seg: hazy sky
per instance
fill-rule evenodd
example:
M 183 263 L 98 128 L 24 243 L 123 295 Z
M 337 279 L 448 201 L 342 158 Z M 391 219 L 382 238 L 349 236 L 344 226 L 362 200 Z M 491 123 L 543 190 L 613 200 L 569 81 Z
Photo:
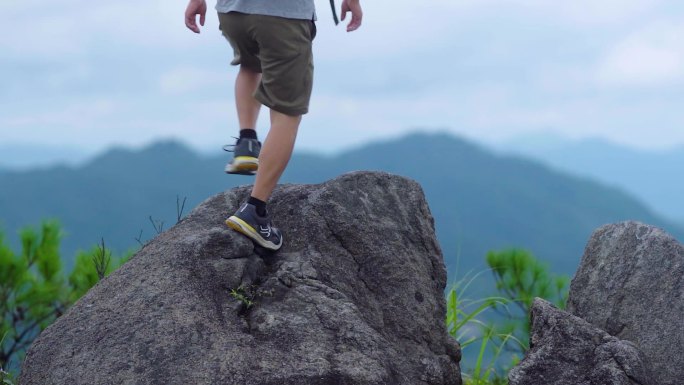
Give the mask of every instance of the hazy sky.
M 415 129 L 446 130 L 480 140 L 495 141 L 530 132 L 547 131 L 575 138 L 597 136 L 640 147 L 659 147 L 684 144 L 684 2 L 659 0 L 443 0 L 417 1 L 362 0 L 365 9 L 364 26 L 350 35 L 333 24 L 327 0 L 318 0 L 318 35 L 315 41 L 316 76 L 311 109 L 301 127 L 298 149 L 338 150 L 373 139 L 394 137 Z M 176 137 L 202 148 L 219 147 L 237 133 L 232 91 L 235 68 L 229 66 L 231 50 L 220 34 L 213 9 L 200 36 L 186 30 L 182 21 L 186 0 L 49 0 L 1 0 L 0 5 L 0 80 L 0 144 L 25 143 L 72 145 L 98 149 L 114 144 L 142 145 L 158 138 Z M 265 109 L 258 129 L 263 136 L 268 125 Z

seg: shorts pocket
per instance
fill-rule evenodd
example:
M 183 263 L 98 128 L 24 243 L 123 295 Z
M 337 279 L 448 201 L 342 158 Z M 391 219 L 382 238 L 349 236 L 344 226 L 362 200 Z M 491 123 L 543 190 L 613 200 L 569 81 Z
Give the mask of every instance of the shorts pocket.
M 312 19 L 310 22 L 311 23 L 310 32 L 311 40 L 312 42 L 315 38 L 317 33 L 317 28 L 315 23 Z

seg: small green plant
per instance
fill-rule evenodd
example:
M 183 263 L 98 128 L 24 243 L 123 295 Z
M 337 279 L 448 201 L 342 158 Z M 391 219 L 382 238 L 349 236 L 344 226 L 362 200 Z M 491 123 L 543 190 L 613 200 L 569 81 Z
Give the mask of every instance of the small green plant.
M 178 194 L 176 197 L 176 224 L 180 223 L 183 218 L 187 197 L 183 197 L 182 201 Z M 155 233 L 158 235 L 162 233 L 164 229 L 164 220 L 156 220 L 149 214 L 148 219 L 153 227 Z M 142 239 L 143 235 L 143 229 L 140 230 L 137 236 L 133 238 L 138 244 L 142 248 L 145 244 L 147 242 Z
M 160 220 L 158 221 L 153 219 L 153 218 L 151 215 L 148 217 L 154 229 L 157 234 L 161 234 L 163 231 L 164 223 L 165 222 Z
M 0 385 L 14 385 L 13 382 L 11 374 L 7 372 L 0 365 Z M 0 345 L 1 347 L 3 343 L 7 334 L 8 333 L 4 333 L 0 339 Z
M 547 266 L 541 262 L 528 251 L 520 249 L 509 249 L 501 251 L 491 251 L 486 255 L 486 260 L 494 275 L 497 290 L 515 303 L 524 311 L 528 311 L 535 297 L 545 298 L 561 309 L 565 308 L 568 293 L 566 288 L 570 279 L 566 276 L 557 276 L 549 272 Z
M 101 243 L 92 257 L 92 260 L 95 266 L 95 269 L 98 276 L 99 280 L 103 279 L 110 265 L 111 258 L 111 254 L 106 248 L 105 243 L 102 237 Z
M 518 364 L 521 355 L 528 351 L 529 329 L 529 310 L 535 297 L 540 297 L 548 300 L 563 308 L 567 298 L 567 287 L 569 280 L 566 276 L 557 276 L 548 272 L 548 268 L 528 252 L 517 248 L 501 251 L 488 253 L 486 257 L 487 262 L 494 277 L 496 288 L 500 295 L 477 300 L 465 300 L 464 293 L 478 275 L 458 281 L 447 294 L 447 329 L 460 343 L 464 351 L 472 345 L 478 346 L 477 355 L 471 368 L 464 368 L 464 385 L 507 385 L 507 373 L 510 368 Z
M 494 325 L 488 324 L 482 320 L 486 312 L 493 310 L 498 307 L 507 306 L 510 301 L 502 297 L 489 297 L 477 300 L 469 300 L 464 297 L 467 289 L 479 274 L 472 277 L 467 276 L 454 284 L 447 294 L 447 311 L 446 326 L 450 335 L 458 340 L 463 350 L 468 349 L 479 341 L 478 355 L 473 368 L 464 374 L 464 384 L 469 385 L 480 385 L 503 384 L 507 383 L 505 376 L 500 369 L 503 365 L 498 362 L 501 354 L 507 345 L 514 343 L 518 343 L 512 333 L 506 333 L 498 332 Z M 486 364 L 485 353 L 489 350 L 493 353 Z
M 175 223 L 180 223 L 180 222 L 182 218 L 185 205 L 187 198 L 188 197 L 183 197 L 182 203 L 180 202 L 180 198 L 177 194 L 176 208 L 177 214 L 177 222 Z
M 508 384 L 507 375 L 509 368 L 498 362 L 502 354 L 510 343 L 521 344 L 511 332 L 498 332 L 494 324 L 484 326 L 477 358 L 475 365 L 471 373 L 466 374 L 465 385 L 504 385 Z M 484 366 L 485 354 L 489 348 L 493 353 L 488 364 Z M 511 367 L 517 364 L 518 360 L 514 356 Z
M 104 241 L 99 245 L 97 245 L 87 251 L 81 251 L 76 255 L 75 264 L 71 273 L 68 278 L 70 289 L 70 302 L 73 303 L 86 293 L 89 289 L 96 285 L 99 281 L 113 272 L 130 259 L 133 253 L 130 252 L 121 257 L 113 257 L 111 251 L 105 248 Z
M 5 371 L 0 367 L 0 385 L 14 385 L 14 383 L 13 378 L 11 374 Z
M 255 304 L 254 300 L 255 294 L 250 288 L 245 288 L 242 284 L 237 288 L 231 289 L 230 294 L 236 300 L 244 305 L 247 309 L 251 307 Z
M 142 239 L 143 230 L 141 229 L 138 236 L 133 239 L 138 243 L 141 248 L 144 246 Z
M 514 350 L 523 355 L 529 348 L 528 344 L 530 328 L 530 309 L 535 297 L 545 298 L 559 308 L 563 309 L 567 300 L 569 278 L 565 276 L 556 276 L 548 271 L 548 267 L 536 258 L 529 251 L 518 249 L 509 249 L 501 251 L 491 251 L 486 255 L 486 260 L 494 276 L 496 287 L 500 294 L 517 307 L 516 309 L 497 307 L 497 311 L 509 320 L 502 330 L 515 334 L 517 340 L 523 342 Z

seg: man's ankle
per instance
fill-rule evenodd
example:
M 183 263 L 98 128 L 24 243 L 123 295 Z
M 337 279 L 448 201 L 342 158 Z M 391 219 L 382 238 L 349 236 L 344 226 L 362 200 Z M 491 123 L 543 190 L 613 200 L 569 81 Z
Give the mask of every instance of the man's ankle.
M 243 138 L 250 139 L 257 139 L 257 134 L 255 130 L 256 129 L 249 128 L 245 128 L 240 130 L 239 137 L 241 139 L 245 139 Z
M 267 203 L 259 199 L 252 196 L 251 195 L 247 202 L 248 203 L 254 205 L 256 209 L 256 211 L 258 215 L 263 217 L 267 215 L 266 209 L 266 205 Z

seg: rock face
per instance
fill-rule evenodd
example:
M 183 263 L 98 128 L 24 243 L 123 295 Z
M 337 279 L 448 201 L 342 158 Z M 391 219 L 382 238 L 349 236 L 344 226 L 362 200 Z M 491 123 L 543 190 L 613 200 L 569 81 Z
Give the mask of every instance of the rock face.
M 530 350 L 523 361 L 509 372 L 509 385 L 655 385 L 651 378 L 639 352 L 631 342 L 624 341 L 612 336 L 578 317 L 557 309 L 547 301 L 537 298 L 532 307 L 532 325 L 530 341 Z
M 248 197 L 249 187 L 242 187 L 212 197 L 193 210 L 185 219 L 144 246 L 130 261 L 91 290 L 63 316 L 41 334 L 29 350 L 19 380 L 20 384 L 118 385 L 122 384 L 333 385 L 386 385 L 461 384 L 459 365 L 460 351 L 456 342 L 447 335 L 444 323 L 446 271 L 434 233 L 433 220 L 419 185 L 412 181 L 383 173 L 350 173 L 320 185 L 287 185 L 277 187 L 269 209 L 285 236 L 285 247 L 276 255 L 262 258 L 255 254 L 251 242 L 226 227 L 223 221 Z
M 656 383 L 660 385 L 684 385 L 684 246 L 661 230 L 654 227 L 635 222 L 626 222 L 602 227 L 595 232 L 589 242 L 579 268 L 572 281 L 568 303 L 568 311 L 621 339 L 634 342 L 644 354 L 648 366 L 652 368 Z

